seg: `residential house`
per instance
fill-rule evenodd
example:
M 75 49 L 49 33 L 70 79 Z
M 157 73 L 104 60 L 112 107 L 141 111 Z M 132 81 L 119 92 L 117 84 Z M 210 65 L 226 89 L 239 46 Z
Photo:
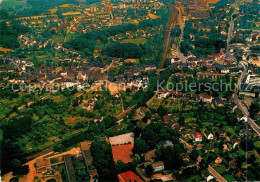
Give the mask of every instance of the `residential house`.
M 149 71 L 156 70 L 156 68 L 157 68 L 155 64 L 150 64 L 152 65 L 145 65 L 144 67 L 145 71 Z
M 145 107 L 141 107 L 139 112 L 139 116 L 140 114 L 143 118 L 145 115 L 145 114 L 149 109 Z
M 180 78 L 180 80 L 184 81 L 183 80 L 187 81 L 189 78 L 193 78 L 193 76 L 194 75 L 190 74 L 176 73 L 173 75 Z
M 194 134 L 193 137 L 194 141 L 197 142 L 201 142 L 202 141 L 202 137 L 201 133 L 198 132 Z
M 212 96 L 206 94 L 202 94 L 204 95 L 201 95 L 201 99 L 202 101 L 207 103 L 211 103 L 213 99 Z
M 187 131 L 183 129 L 183 130 L 180 131 L 181 136 L 185 138 L 189 138 L 190 136 L 190 135 Z
M 197 78 L 200 79 L 204 79 L 208 78 L 214 81 L 215 81 L 220 78 L 226 75 L 223 73 L 215 73 L 205 72 L 207 73 L 198 72 L 196 75 Z
M 210 59 L 217 61 L 218 61 L 224 58 L 225 56 L 226 55 L 222 52 L 220 52 L 214 55 L 210 56 Z
M 159 146 L 160 148 L 163 147 L 171 147 L 175 145 L 171 142 L 173 141 L 167 140 L 165 141 L 163 141 L 159 142 Z
M 165 89 L 160 89 L 157 95 L 157 98 L 166 98 L 169 94 L 169 92 Z
M 219 97 L 217 97 L 213 99 L 213 103 L 214 107 L 223 107 L 224 105 L 224 101 Z
M 198 94 L 191 94 L 190 96 L 191 100 L 195 101 L 199 101 L 200 99 L 200 95 Z
M 222 65 L 218 63 L 214 63 L 213 66 L 215 71 L 219 72 L 220 73 L 225 73 L 223 74 L 229 73 L 229 69 L 223 65 Z
M 217 159 L 215 161 L 216 164 L 220 164 L 222 161 L 223 160 L 219 157 L 217 157 Z
M 219 137 L 223 138 L 227 136 L 226 130 L 223 128 L 221 128 L 218 133 L 219 133 Z
M 158 172 L 164 170 L 164 163 L 161 161 L 157 161 L 159 162 L 156 162 L 152 164 L 152 169 L 153 167 L 154 172 Z
M 214 137 L 212 133 L 208 130 L 207 129 L 204 133 L 205 138 L 209 140 L 213 140 Z
M 36 172 L 39 173 L 45 173 L 51 170 L 52 169 L 51 166 L 50 159 L 44 158 L 39 158 L 41 159 L 36 159 Z

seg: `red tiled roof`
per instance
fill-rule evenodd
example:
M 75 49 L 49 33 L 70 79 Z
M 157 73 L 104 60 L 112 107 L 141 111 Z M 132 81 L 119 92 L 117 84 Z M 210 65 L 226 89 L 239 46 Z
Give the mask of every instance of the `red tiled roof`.
M 198 132 L 194 134 L 194 137 L 197 138 L 202 138 L 202 135 Z
M 203 96 L 202 94 L 202 98 L 205 98 L 209 99 L 213 98 L 209 95 L 204 94 Z
M 221 53 L 219 53 L 212 55 L 211 56 L 212 60 L 214 58 L 216 58 L 223 55 L 223 53 L 219 52 Z
M 170 93 L 171 94 L 176 94 L 175 91 L 172 90 Z
M 160 89 L 159 92 L 162 92 L 167 93 L 167 90 L 165 89 Z
M 135 181 L 140 182 L 144 182 L 142 179 L 133 172 L 132 171 L 128 171 L 123 173 L 122 173 L 118 175 L 119 182 L 128 182 L 132 181 L 131 182 Z
M 131 144 L 123 145 L 116 145 L 112 146 L 112 152 L 114 160 L 116 163 L 119 159 L 120 160 L 124 163 L 127 163 L 132 161 L 132 158 L 129 156 L 132 154 L 132 150 L 134 146 L 134 145 L 132 142 Z
M 166 122 L 170 120 L 170 119 L 169 115 L 165 115 L 164 117 L 163 115 L 163 120 Z
M 182 95 L 182 92 L 179 92 L 176 94 L 181 95 Z

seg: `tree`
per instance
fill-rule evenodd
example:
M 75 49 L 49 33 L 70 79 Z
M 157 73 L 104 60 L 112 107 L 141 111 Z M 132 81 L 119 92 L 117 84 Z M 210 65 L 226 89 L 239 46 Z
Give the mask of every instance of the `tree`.
M 27 165 L 22 165 L 20 160 L 16 159 L 15 159 L 11 161 L 11 163 L 13 167 L 13 174 L 16 175 L 24 175 L 28 173 L 29 171 L 29 166 Z
M 102 122 L 106 125 L 105 126 L 106 129 L 111 127 L 115 125 L 117 120 L 117 118 L 113 116 L 109 115 L 110 116 L 105 116 Z
M 163 147 L 157 150 L 156 151 L 156 158 L 159 160 L 163 161 L 165 165 L 165 168 L 171 170 L 179 170 L 180 168 L 184 163 L 181 156 L 181 150 L 177 149 L 179 147 L 175 148 L 177 146 L 180 144 L 178 144 L 173 147 Z
M 139 138 L 135 139 L 133 151 L 133 153 L 135 153 L 139 154 L 139 155 L 148 151 L 149 149 L 149 147 L 143 139 Z
M 150 164 L 146 166 L 145 171 L 146 176 L 150 178 L 152 176 L 153 172 L 153 168 Z
M 195 150 L 191 150 L 193 151 L 189 154 L 190 159 L 194 161 L 197 160 L 198 156 L 199 158 L 199 152 L 198 151 L 194 149 Z
M 93 164 L 96 168 L 98 172 L 100 181 L 113 181 L 117 180 L 117 173 L 115 164 L 113 159 L 111 145 L 108 143 L 104 141 L 94 140 L 91 145 L 91 148 L 90 148 L 92 156 L 93 156 Z
M 167 108 L 166 108 L 162 105 L 160 105 L 157 110 L 157 113 L 162 117 L 166 115 L 167 115 Z
M 183 126 L 185 122 L 185 118 L 183 114 L 182 113 L 179 117 L 178 122 L 180 126 Z
M 257 115 L 255 114 L 258 114 L 260 110 L 260 103 L 259 102 L 255 102 L 251 104 L 249 109 L 250 117 L 253 118 Z

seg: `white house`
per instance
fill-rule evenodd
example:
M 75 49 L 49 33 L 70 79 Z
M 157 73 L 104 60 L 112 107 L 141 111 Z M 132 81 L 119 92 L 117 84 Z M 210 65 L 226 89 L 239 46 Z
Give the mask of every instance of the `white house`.
M 169 94 L 169 92 L 168 91 L 164 89 L 160 89 L 157 95 L 157 98 L 166 98 Z
M 207 131 L 204 132 L 204 134 L 205 138 L 209 140 L 213 140 L 214 137 L 212 133 L 207 130 Z
M 152 166 L 154 170 L 154 172 L 156 172 L 164 170 L 164 163 L 161 161 L 159 161 L 154 163 L 153 162 Z
M 215 178 L 211 175 L 210 174 L 207 178 L 207 182 L 208 182 L 213 179 Z

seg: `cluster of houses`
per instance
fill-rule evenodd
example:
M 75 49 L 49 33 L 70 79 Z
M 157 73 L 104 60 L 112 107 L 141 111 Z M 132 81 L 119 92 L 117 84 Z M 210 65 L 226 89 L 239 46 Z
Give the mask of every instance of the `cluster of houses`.
M 43 15 L 16 18 L 16 22 L 17 21 L 26 26 L 38 29 L 39 30 L 47 28 L 51 31 L 53 30 L 56 32 L 68 31 L 72 33 L 81 32 L 85 33 L 91 29 L 98 29 L 104 27 L 118 25 L 125 23 L 138 23 L 139 21 L 151 19 L 148 13 L 144 16 L 139 16 L 135 19 L 131 19 L 131 17 L 126 15 L 128 9 L 132 9 L 135 12 L 137 7 L 140 10 L 144 10 L 148 12 L 155 12 L 162 7 L 166 5 L 165 4 L 156 0 L 147 1 L 147 0 L 139 0 L 137 1 L 122 1 L 116 4 L 106 1 L 102 1 L 96 4 L 85 6 L 87 5 L 66 4 L 55 7 L 49 10 L 49 14 Z M 62 12 L 63 19 L 59 18 L 56 13 L 58 9 Z M 112 11 L 116 9 L 118 11 Z
M 45 88 L 47 91 L 51 91 L 55 88 L 68 88 L 73 87 L 78 89 L 82 89 L 89 88 L 91 83 L 96 83 L 115 82 L 120 85 L 135 91 L 139 90 L 139 88 L 147 88 L 149 81 L 148 76 L 141 76 L 140 74 L 144 72 L 150 72 L 156 70 L 156 65 L 146 65 L 142 67 L 132 66 L 128 69 L 124 71 L 124 74 L 115 76 L 108 76 L 105 72 L 108 70 L 106 66 L 98 66 L 87 63 L 80 63 L 75 59 L 63 60 L 68 62 L 72 62 L 72 66 L 68 68 L 60 67 L 55 68 L 43 66 L 34 69 L 34 63 L 27 60 L 13 57 L 1 57 L 9 66 L 9 72 L 14 72 L 12 73 L 21 75 L 12 79 L 8 79 L 9 78 L 7 74 L 1 74 L 1 79 L 3 80 L 7 79 L 11 84 L 21 84 L 30 85 L 30 89 L 33 89 L 37 87 Z M 79 64 L 76 66 L 74 66 L 74 62 Z M 114 64 L 115 61 L 110 64 Z
M 225 56 L 225 55 L 222 49 L 221 52 L 218 53 L 214 55 L 212 55 L 207 58 L 196 58 L 196 56 L 190 52 L 188 54 L 186 58 L 186 62 L 181 62 L 180 55 L 178 52 L 173 52 L 171 60 L 171 67 L 180 69 L 184 68 L 197 69 L 201 69 L 206 72 L 224 74 L 222 75 L 229 73 L 232 75 L 234 75 L 240 72 L 240 69 L 237 68 L 236 58 L 232 55 Z
M 202 95 L 196 94 L 191 94 L 175 91 L 173 90 L 169 91 L 165 89 L 161 89 L 157 92 L 156 97 L 159 99 L 169 98 L 181 100 L 183 102 L 192 101 L 196 101 L 196 102 L 200 101 L 211 104 L 212 106 L 217 107 L 221 107 L 228 103 L 227 99 L 218 97 L 215 97 L 215 98 L 207 94 L 200 94 Z

